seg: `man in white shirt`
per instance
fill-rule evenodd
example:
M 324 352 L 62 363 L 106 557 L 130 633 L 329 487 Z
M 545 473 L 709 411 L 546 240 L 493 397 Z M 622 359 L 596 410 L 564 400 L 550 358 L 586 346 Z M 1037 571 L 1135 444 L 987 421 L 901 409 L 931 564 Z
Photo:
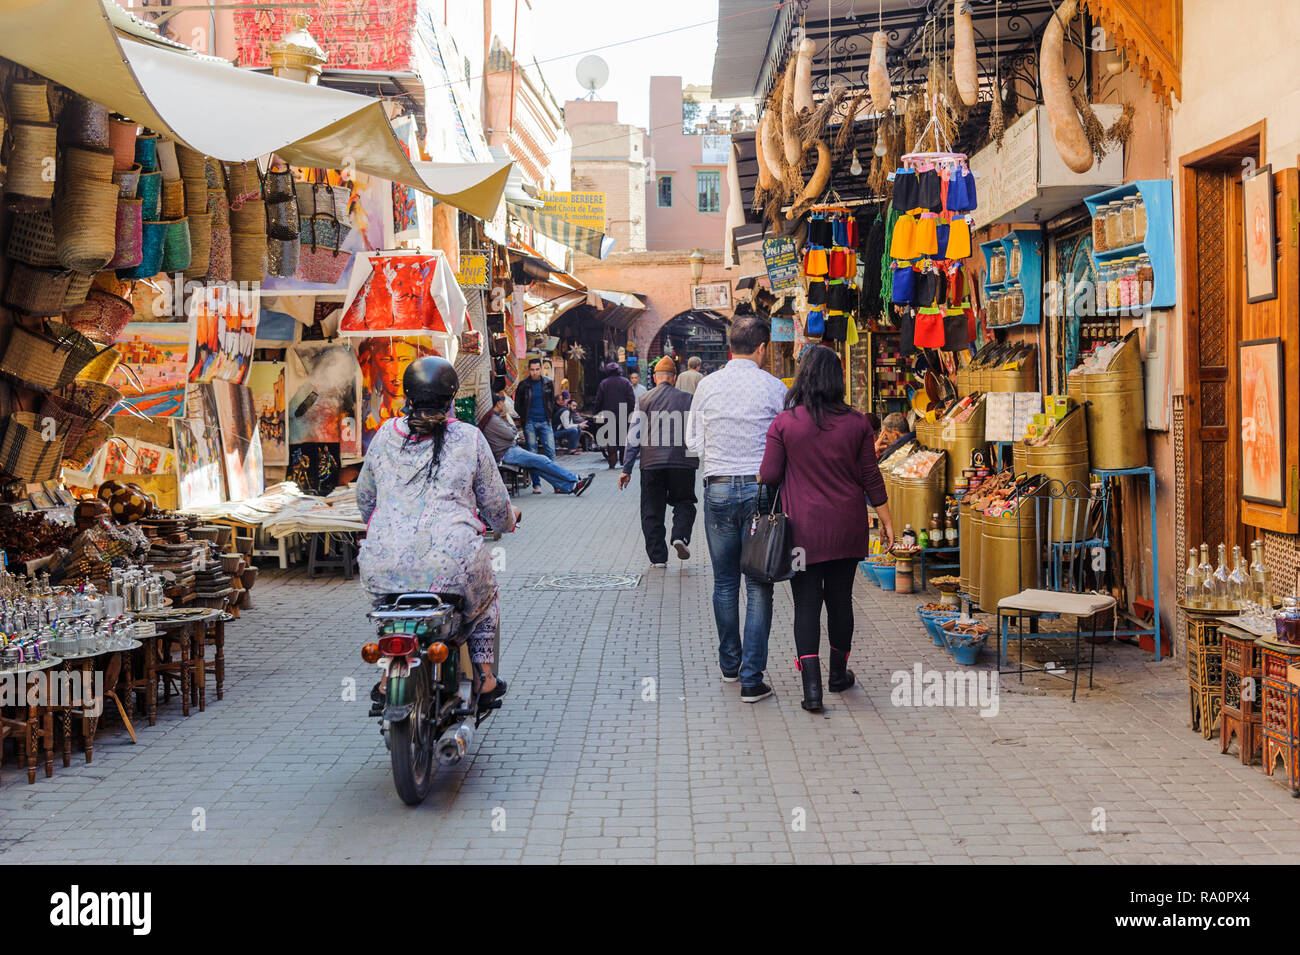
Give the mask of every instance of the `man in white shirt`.
M 706 516 L 705 525 L 714 577 L 713 605 L 719 641 L 719 662 L 724 682 L 741 682 L 741 701 L 756 702 L 772 694 L 764 679 L 772 611 L 773 586 L 746 578 L 746 616 L 742 642 L 739 615 L 740 558 L 744 529 L 756 509 L 769 509 L 772 492 L 759 485 L 758 475 L 764 453 L 768 427 L 783 407 L 788 388 L 762 369 L 770 337 L 770 325 L 757 315 L 736 317 L 729 332 L 732 359 L 719 370 L 703 378 L 696 387 L 686 427 L 687 451 L 701 460 Z

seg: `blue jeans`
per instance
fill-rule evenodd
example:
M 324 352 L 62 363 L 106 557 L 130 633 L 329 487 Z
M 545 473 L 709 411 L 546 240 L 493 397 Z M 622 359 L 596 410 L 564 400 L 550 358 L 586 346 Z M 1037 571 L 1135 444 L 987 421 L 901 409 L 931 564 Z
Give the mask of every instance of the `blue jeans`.
M 770 491 L 753 482 L 739 483 L 707 483 L 704 493 L 705 528 L 714 578 L 713 607 L 719 639 L 719 665 L 726 674 L 738 671 L 742 687 L 760 684 L 767 663 L 768 643 L 772 615 L 773 586 L 745 577 L 746 609 L 743 643 L 741 638 L 739 604 L 741 545 L 744 531 L 757 506 L 767 509 L 770 505 Z
M 502 462 L 530 470 L 534 487 L 540 487 L 540 482 L 543 477 L 560 493 L 571 493 L 579 479 L 577 475 L 560 466 L 545 456 L 514 446 L 507 450 Z
M 553 462 L 556 458 L 553 429 L 548 422 L 527 420 L 524 424 L 524 433 L 526 445 L 529 452 L 538 453 L 540 443 L 540 453 Z M 533 469 L 532 478 L 532 486 L 536 488 L 540 487 L 540 478 L 537 471 Z
M 571 450 L 575 450 L 580 446 L 581 430 L 576 428 L 559 429 L 555 435 L 557 440 L 565 444 Z

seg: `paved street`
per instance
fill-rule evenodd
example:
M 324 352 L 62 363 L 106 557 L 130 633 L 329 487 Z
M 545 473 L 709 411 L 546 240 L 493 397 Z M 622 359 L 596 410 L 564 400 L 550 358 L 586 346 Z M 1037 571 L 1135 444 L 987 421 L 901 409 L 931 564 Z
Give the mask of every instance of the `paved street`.
M 365 717 L 374 670 L 360 660 L 366 602 L 357 582 L 307 581 L 301 571 L 263 573 L 254 592 L 255 609 L 228 628 L 226 698 L 184 720 L 176 700 L 161 709 L 157 727 L 140 726 L 137 746 L 114 720 L 101 734 L 89 767 L 81 759 L 30 786 L 10 758 L 0 784 L 0 862 L 688 862 L 1285 862 L 1300 853 L 1300 804 L 1281 785 L 1190 731 L 1182 660 L 1152 664 L 1134 646 L 1099 647 L 1096 689 L 1070 702 L 1068 684 L 1039 677 L 1003 686 L 996 717 L 982 717 L 975 706 L 895 706 L 890 674 L 914 668 L 955 669 L 916 621 L 917 597 L 888 594 L 858 580 L 854 666 L 860 684 L 815 716 L 800 710 L 788 587 L 778 587 L 769 671 L 775 697 L 750 706 L 718 678 L 703 523 L 698 519 L 692 561 L 649 570 L 637 526 L 637 485 L 617 493 L 613 472 L 602 470 L 584 498 L 518 495 L 526 517 L 519 533 L 503 543 L 503 672 L 511 683 L 505 707 L 484 724 L 469 760 L 439 776 L 428 802 L 412 810 L 398 801 L 376 722 Z M 636 589 L 570 592 L 536 587 L 543 574 L 641 573 Z M 356 679 L 357 702 L 342 701 L 348 678 Z

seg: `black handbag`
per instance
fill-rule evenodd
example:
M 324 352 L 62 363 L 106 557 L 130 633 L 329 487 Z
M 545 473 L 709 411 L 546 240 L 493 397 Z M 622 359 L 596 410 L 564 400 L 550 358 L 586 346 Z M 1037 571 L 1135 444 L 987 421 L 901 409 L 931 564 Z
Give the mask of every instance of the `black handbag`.
M 769 584 L 790 579 L 794 576 L 793 561 L 793 536 L 787 515 L 778 510 L 780 493 L 779 488 L 774 495 L 770 511 L 765 514 L 759 509 L 755 510 L 744 532 L 741 548 L 740 569 L 743 574 L 760 582 Z

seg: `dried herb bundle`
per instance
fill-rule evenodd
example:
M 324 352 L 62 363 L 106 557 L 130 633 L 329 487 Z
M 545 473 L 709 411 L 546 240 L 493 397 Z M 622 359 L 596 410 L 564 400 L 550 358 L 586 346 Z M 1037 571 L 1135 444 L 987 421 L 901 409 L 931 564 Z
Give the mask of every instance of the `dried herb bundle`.
M 989 125 L 989 134 L 997 149 L 1001 150 L 1005 131 L 1005 123 L 1001 93 L 1000 89 L 995 88 L 993 97 L 990 104 Z
M 1106 139 L 1121 146 L 1126 146 L 1133 132 L 1133 118 L 1135 114 L 1135 107 L 1130 103 L 1125 103 L 1120 115 L 1112 125 L 1105 131 Z
M 807 143 L 820 139 L 830 119 L 851 90 L 846 82 L 837 79 L 831 86 L 817 107 L 800 127 L 799 132 L 802 142 Z
M 1106 145 L 1107 135 L 1098 118 L 1092 108 L 1082 83 L 1073 90 L 1073 100 L 1082 122 L 1084 133 L 1095 158 L 1099 162 L 1105 158 L 1107 151 Z

